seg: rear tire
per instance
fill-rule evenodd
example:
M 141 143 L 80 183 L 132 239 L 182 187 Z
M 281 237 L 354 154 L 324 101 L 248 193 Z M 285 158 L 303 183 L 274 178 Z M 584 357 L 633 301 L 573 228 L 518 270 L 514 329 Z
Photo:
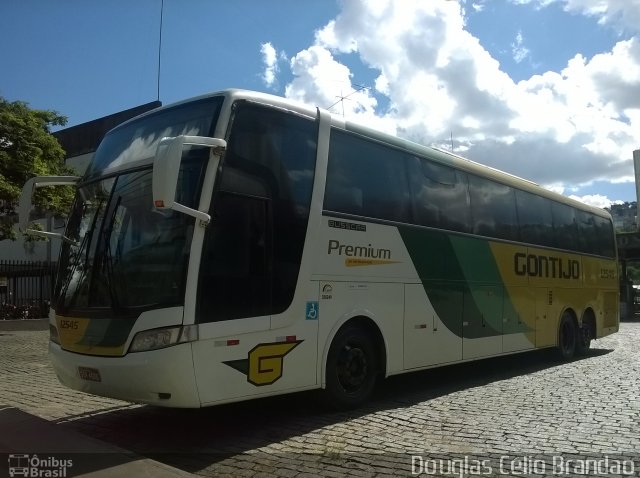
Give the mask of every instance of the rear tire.
M 570 313 L 566 312 L 562 315 L 559 326 L 558 339 L 558 351 L 560 359 L 567 361 L 572 359 L 576 351 L 577 338 L 576 327 L 573 318 Z
M 576 351 L 576 355 L 586 355 L 590 348 L 591 342 L 594 338 L 593 333 L 593 325 L 590 318 L 584 318 L 581 327 L 577 330 Z
M 338 409 L 351 409 L 359 406 L 369 399 L 374 389 L 378 377 L 379 362 L 373 338 L 367 330 L 354 325 L 348 325 L 339 331 L 333 340 L 329 350 L 326 367 L 326 385 L 325 394 L 330 405 Z

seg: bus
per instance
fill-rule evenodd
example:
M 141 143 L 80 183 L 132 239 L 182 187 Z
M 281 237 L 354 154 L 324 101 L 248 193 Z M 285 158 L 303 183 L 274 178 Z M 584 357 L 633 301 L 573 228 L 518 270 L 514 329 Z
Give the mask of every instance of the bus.
M 31 195 L 38 186 L 72 184 L 77 192 L 64 234 L 44 233 L 62 239 L 55 294 L 50 313 L 50 356 L 59 381 L 72 389 L 122 400 L 172 407 L 199 407 L 319 388 L 324 389 L 328 402 L 340 408 L 357 407 L 370 397 L 379 379 L 406 372 L 555 346 L 563 359 L 586 353 L 592 341 L 618 331 L 618 274 L 613 224 L 608 213 L 541 188 L 533 183 L 454 155 L 369 129 L 323 110 L 262 93 L 229 89 L 153 110 L 112 129 L 104 138 L 83 177 L 32 178 L 24 187 L 20 208 L 20 226 L 27 229 Z

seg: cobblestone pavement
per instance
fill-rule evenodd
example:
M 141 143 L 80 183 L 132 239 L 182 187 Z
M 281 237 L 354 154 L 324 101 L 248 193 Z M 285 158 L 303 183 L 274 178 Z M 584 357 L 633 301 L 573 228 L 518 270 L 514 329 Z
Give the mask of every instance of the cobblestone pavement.
M 614 464 L 614 456 L 635 458 L 634 476 L 640 476 L 640 323 L 622 323 L 620 333 L 595 342 L 593 351 L 585 358 L 560 365 L 547 350 L 393 377 L 383 383 L 373 401 L 358 412 L 340 413 L 324 410 L 315 393 L 305 393 L 197 410 L 171 410 L 130 404 L 71 391 L 59 385 L 46 357 L 47 332 L 9 331 L 0 333 L 0 404 L 13 406 L 79 432 L 201 476 L 303 477 L 322 476 L 412 476 L 411 471 L 461 477 L 460 466 L 466 454 L 469 467 L 482 464 L 473 460 L 492 460 L 476 471 L 499 476 L 500 456 L 508 456 L 505 467 L 514 466 L 512 474 L 555 476 L 570 469 L 554 468 L 553 454 L 568 458 L 601 460 L 608 454 Z M 611 476 L 613 469 L 601 474 Z

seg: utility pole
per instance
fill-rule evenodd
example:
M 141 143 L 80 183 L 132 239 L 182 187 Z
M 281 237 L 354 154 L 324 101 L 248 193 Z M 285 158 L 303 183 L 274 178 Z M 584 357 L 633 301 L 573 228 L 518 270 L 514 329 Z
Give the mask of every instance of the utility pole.
M 640 230 L 640 222 L 638 219 L 639 214 L 638 213 L 638 205 L 640 202 L 640 149 L 633 152 L 633 158 L 635 178 L 636 192 L 636 224 L 637 230 Z
M 161 0 L 160 18 L 159 33 L 158 59 L 157 64 L 157 100 L 160 101 L 160 86 L 161 64 L 161 58 L 162 38 L 163 16 L 164 4 L 164 0 Z

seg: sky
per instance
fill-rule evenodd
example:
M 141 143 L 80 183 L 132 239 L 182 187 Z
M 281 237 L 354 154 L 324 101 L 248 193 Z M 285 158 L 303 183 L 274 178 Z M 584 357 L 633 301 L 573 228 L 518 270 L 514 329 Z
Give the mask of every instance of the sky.
M 636 199 L 632 154 L 640 145 L 640 0 L 233 0 L 57 0 L 1 0 L 0 5 L 0 97 L 24 101 L 34 108 L 53 109 L 68 117 L 68 127 L 159 99 L 165 104 L 225 88 L 245 88 L 284 96 L 330 110 L 344 117 L 416 142 L 446 149 L 486 165 L 532 180 L 550 189 L 599 207 Z

